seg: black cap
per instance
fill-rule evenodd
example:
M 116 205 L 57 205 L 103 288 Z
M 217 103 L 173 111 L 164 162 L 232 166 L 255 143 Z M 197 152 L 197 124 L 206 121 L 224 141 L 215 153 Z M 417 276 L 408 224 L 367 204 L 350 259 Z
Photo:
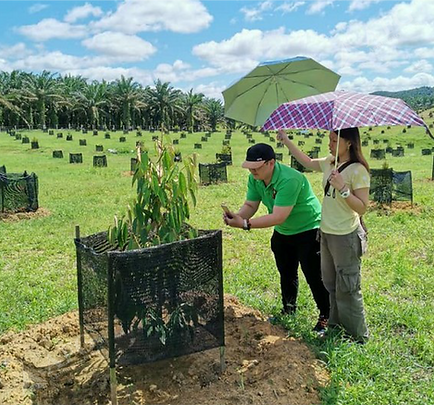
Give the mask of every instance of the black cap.
M 273 149 L 270 145 L 262 143 L 258 143 L 248 149 L 246 155 L 246 159 L 242 165 L 243 168 L 253 169 L 258 168 L 262 166 L 263 162 L 268 160 L 275 159 L 275 153 Z

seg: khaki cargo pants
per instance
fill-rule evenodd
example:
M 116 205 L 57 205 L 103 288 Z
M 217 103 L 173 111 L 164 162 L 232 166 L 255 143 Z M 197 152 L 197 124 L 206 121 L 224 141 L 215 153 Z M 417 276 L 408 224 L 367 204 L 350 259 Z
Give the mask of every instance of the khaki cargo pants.
M 334 235 L 321 232 L 321 269 L 323 282 L 330 295 L 330 308 L 329 327 L 342 326 L 354 339 L 362 341 L 368 339 L 368 331 L 366 323 L 361 288 L 361 264 L 362 246 L 365 247 L 366 237 L 365 231 L 360 227 L 351 233 L 346 235 Z

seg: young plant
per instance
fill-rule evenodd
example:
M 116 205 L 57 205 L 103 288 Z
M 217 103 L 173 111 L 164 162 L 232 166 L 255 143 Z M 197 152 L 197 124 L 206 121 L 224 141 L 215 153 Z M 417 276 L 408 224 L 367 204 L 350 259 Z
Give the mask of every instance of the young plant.
M 115 217 L 113 226 L 109 228 L 108 238 L 111 243 L 118 246 L 122 250 L 128 250 L 166 243 L 196 237 L 198 232 L 186 223 L 190 215 L 190 199 L 194 206 L 196 205 L 196 195 L 198 184 L 195 174 L 196 162 L 195 155 L 184 158 L 182 164 L 174 162 L 175 150 L 168 137 L 165 142 L 161 141 L 156 142 L 156 160 L 152 160 L 148 152 L 138 150 L 138 163 L 131 183 L 137 187 L 137 194 L 134 200 L 127 208 L 127 214 L 120 218 Z
M 221 153 L 222 154 L 230 155 L 231 153 L 231 146 L 227 145 L 223 145 L 225 146 L 222 146 Z

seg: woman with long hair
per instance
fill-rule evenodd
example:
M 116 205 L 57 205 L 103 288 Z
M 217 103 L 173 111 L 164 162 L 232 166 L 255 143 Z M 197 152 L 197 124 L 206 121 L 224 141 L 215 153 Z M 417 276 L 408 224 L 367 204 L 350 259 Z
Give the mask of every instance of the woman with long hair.
M 330 155 L 324 158 L 312 159 L 297 147 L 288 137 L 285 131 L 279 130 L 277 138 L 285 144 L 295 159 L 305 167 L 315 171 L 323 171 L 323 180 L 324 196 L 322 205 L 320 229 L 321 243 L 321 269 L 323 282 L 330 295 L 330 314 L 328 322 L 328 328 L 343 328 L 346 334 L 355 341 L 362 343 L 368 339 L 368 331 L 366 323 L 361 288 L 361 257 L 366 247 L 366 234 L 360 218 L 366 211 L 368 205 L 370 181 L 368 164 L 362 153 L 360 137 L 358 128 L 349 128 L 329 132 L 329 145 Z

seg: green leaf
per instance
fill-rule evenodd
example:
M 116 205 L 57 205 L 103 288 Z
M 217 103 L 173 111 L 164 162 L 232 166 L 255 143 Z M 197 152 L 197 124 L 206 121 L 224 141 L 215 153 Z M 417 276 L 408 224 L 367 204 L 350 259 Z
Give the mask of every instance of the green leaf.
M 179 187 L 182 194 L 185 195 L 187 192 L 187 181 L 185 176 L 184 173 L 180 172 L 179 175 Z

